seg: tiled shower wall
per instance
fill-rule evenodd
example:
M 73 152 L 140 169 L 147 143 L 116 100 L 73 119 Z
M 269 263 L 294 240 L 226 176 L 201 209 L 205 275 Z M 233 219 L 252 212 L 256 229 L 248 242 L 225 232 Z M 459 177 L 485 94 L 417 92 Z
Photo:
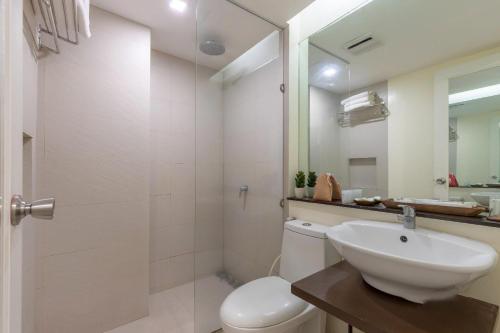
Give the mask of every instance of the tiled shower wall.
M 281 57 L 256 71 L 243 77 L 225 88 L 223 93 L 224 123 L 224 269 L 240 282 L 246 282 L 266 275 L 276 256 L 280 253 L 283 227 L 283 212 L 279 204 L 283 194 L 283 96 L 280 90 L 280 85 L 283 81 L 283 63 Z M 248 185 L 249 189 L 246 195 L 239 195 L 240 185 Z
M 150 244 L 150 292 L 155 293 L 194 280 L 196 259 L 196 274 L 211 274 L 222 267 L 222 104 L 220 85 L 210 83 L 209 78 L 214 74 L 213 70 L 199 66 L 196 70 L 195 64 L 157 51 L 152 51 L 151 66 L 151 167 L 150 200 L 151 205 Z M 201 102 L 196 110 L 196 95 Z
M 55 196 L 57 203 L 54 221 L 37 222 L 38 230 L 37 258 L 40 274 L 37 278 L 36 307 L 38 333 L 70 332 L 75 333 L 100 333 L 148 314 L 149 180 L 150 34 L 147 28 L 101 10 L 92 7 L 91 16 L 93 35 L 91 39 L 82 39 L 78 46 L 60 42 L 61 54 L 49 56 L 39 62 L 39 104 L 36 173 L 36 198 Z

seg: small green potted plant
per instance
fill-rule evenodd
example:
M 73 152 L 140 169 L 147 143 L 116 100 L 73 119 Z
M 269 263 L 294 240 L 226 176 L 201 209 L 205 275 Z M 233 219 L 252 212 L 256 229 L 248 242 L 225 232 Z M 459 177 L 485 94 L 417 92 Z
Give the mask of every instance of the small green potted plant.
M 304 172 L 299 170 L 296 175 L 295 178 L 295 197 L 300 199 L 304 198 L 305 190 L 305 185 L 306 179 L 305 174 Z
M 313 198 L 314 194 L 314 190 L 316 185 L 317 177 L 316 173 L 313 171 L 309 171 L 307 179 L 307 195 L 309 198 Z

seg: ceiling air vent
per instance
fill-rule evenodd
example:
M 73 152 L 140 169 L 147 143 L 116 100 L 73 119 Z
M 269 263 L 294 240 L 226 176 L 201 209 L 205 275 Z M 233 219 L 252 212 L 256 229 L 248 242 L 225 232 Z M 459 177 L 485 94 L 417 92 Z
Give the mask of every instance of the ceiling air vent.
M 357 54 L 368 51 L 369 50 L 375 47 L 378 43 L 376 39 L 370 34 L 366 34 L 364 35 L 356 38 L 346 43 L 344 46 L 345 49 L 353 54 Z

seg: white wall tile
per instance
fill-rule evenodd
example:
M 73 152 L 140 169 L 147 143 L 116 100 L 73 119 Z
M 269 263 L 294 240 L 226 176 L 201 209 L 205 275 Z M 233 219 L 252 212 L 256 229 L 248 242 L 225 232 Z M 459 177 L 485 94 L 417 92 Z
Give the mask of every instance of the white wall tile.
M 172 266 L 172 270 L 171 270 L 169 275 L 173 285 L 179 285 L 194 280 L 194 253 L 190 253 L 170 258 L 169 260 Z
M 38 333 L 66 332 L 99 333 L 147 315 L 149 248 L 149 130 L 150 30 L 105 11 L 92 7 L 91 16 L 93 35 L 91 39 L 81 39 L 79 46 L 61 43 L 61 54 L 47 57 L 39 62 L 39 112 L 37 126 L 36 197 L 56 196 L 57 203 L 54 220 L 37 226 L 40 236 L 37 242 L 41 280 L 38 284 L 36 305 Z
M 217 248 L 219 249 L 200 251 L 196 252 L 195 259 L 195 274 L 196 278 L 214 274 L 218 272 L 223 270 L 223 252 L 222 247 Z
M 170 257 L 177 256 L 194 252 L 194 223 L 189 224 L 175 225 L 168 228 L 169 232 L 167 236 L 168 251 Z
M 276 60 L 224 89 L 224 232 L 224 270 L 243 283 L 265 275 L 270 267 L 274 259 L 280 252 L 281 240 L 283 227 L 282 212 L 279 202 L 283 195 L 283 107 L 282 96 L 277 88 L 282 81 L 282 60 Z M 245 195 L 238 194 L 240 185 L 249 185 L 249 192 Z
M 157 228 L 151 229 L 150 240 L 150 262 L 155 262 L 155 261 L 168 259 L 170 257 L 169 248 L 169 233 L 172 231 L 167 227 L 163 227 L 161 228 Z
M 153 229 L 164 228 L 172 224 L 173 220 L 172 201 L 172 195 L 170 194 L 163 195 L 151 196 L 150 203 L 150 228 Z
M 196 69 L 194 64 L 153 50 L 152 55 L 151 81 L 152 121 L 160 123 L 152 125 L 151 140 L 156 143 L 151 152 L 151 194 L 154 198 L 151 208 L 151 223 L 150 292 L 158 292 L 192 280 L 194 276 L 194 264 L 195 250 L 210 250 L 209 254 L 205 253 L 201 271 L 214 273 L 222 264 L 222 218 L 223 182 L 222 163 L 223 146 L 222 89 L 220 84 L 213 84 L 208 80 L 214 71 L 209 68 L 197 67 L 198 80 L 195 80 Z M 195 96 L 198 96 L 198 105 L 195 104 Z

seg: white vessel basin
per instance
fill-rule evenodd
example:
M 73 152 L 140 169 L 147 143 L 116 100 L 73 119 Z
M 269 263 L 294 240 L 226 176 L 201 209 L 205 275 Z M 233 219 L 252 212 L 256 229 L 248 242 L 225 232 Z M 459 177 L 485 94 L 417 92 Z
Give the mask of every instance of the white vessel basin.
M 372 286 L 383 291 L 417 303 L 448 298 L 453 296 L 460 292 L 476 279 L 486 274 L 495 266 L 497 259 L 497 253 L 491 246 L 477 241 L 419 228 L 412 230 L 406 229 L 400 224 L 369 221 L 351 221 L 331 228 L 326 234 L 334 246 L 345 259 L 360 271 L 365 281 Z
M 498 192 L 475 192 L 470 194 L 470 195 L 475 201 L 484 206 L 489 207 L 489 204 L 490 198 L 500 199 L 500 191 Z

